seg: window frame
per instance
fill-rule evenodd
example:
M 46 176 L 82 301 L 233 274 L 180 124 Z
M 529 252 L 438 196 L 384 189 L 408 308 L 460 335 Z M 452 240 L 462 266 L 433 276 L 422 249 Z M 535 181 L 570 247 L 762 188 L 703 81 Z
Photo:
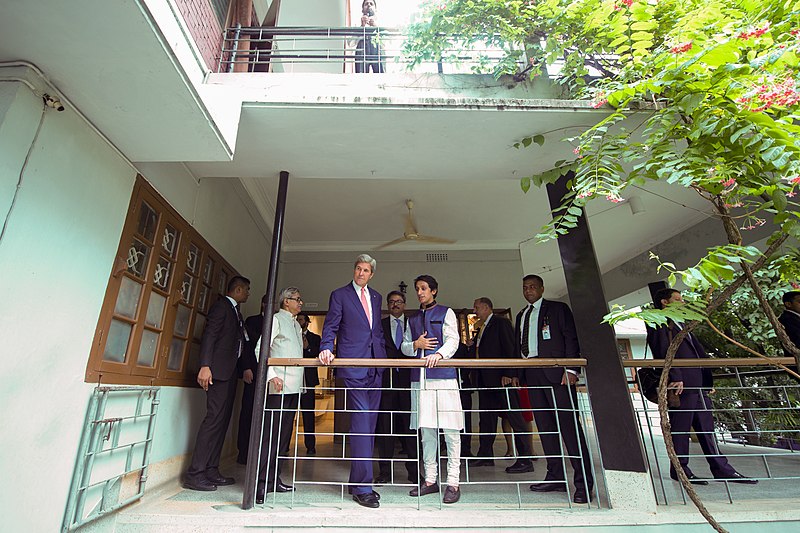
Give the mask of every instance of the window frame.
M 90 352 L 84 380 L 91 383 L 178 386 L 197 386 L 196 377 L 199 366 L 199 347 L 203 330 L 195 331 L 200 315 L 204 321 L 210 306 L 223 295 L 226 281 L 238 273 L 141 175 L 137 175 L 117 251 L 109 277 Z M 104 356 L 112 320 L 132 324 L 123 362 L 107 360 Z M 134 317 L 115 313 L 119 292 L 125 277 L 141 285 Z M 128 260 L 134 238 L 150 247 L 146 264 L 142 267 L 143 278 L 129 269 Z M 144 331 L 159 332 L 152 366 L 138 364 Z M 152 239 L 148 239 L 138 232 L 142 207 L 145 203 L 158 214 Z M 154 292 L 165 298 L 159 329 L 146 321 L 148 307 Z M 170 278 L 165 289 L 156 285 L 154 275 L 159 258 L 171 264 Z M 179 236 L 173 254 L 166 253 L 160 237 L 169 224 Z M 185 335 L 176 335 L 175 328 L 181 305 L 190 310 Z M 179 364 L 170 369 L 170 351 L 174 338 L 184 342 Z M 194 277 L 195 283 L 187 302 L 183 293 L 185 275 Z M 190 245 L 199 252 L 194 273 L 190 271 L 188 263 Z M 210 283 L 206 281 L 204 267 L 211 260 Z M 205 290 L 205 304 L 199 301 L 201 290 Z

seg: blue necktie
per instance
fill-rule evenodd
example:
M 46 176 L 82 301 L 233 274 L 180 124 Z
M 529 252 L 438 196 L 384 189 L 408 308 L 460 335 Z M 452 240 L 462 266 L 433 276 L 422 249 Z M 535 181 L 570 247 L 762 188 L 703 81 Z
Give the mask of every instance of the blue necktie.
M 403 338 L 403 329 L 401 320 L 395 320 L 395 340 L 396 348 L 399 349 L 401 345 Z

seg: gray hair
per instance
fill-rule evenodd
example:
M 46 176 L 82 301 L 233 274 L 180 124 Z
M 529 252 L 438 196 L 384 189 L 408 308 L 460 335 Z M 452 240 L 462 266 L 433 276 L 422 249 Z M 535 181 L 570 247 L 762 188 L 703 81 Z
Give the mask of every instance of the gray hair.
M 291 298 L 300 293 L 299 289 L 295 287 L 289 287 L 282 289 L 279 295 L 277 303 L 279 309 L 285 308 L 284 307 L 285 300 Z
M 365 263 L 370 265 L 373 273 L 375 272 L 377 261 L 368 254 L 360 254 L 356 259 L 354 265 L 354 269 L 358 264 Z

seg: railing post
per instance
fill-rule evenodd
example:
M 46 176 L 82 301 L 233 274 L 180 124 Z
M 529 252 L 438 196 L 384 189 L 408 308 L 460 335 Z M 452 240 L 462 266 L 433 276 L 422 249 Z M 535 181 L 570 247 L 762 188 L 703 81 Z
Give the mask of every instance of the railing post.
M 237 23 L 235 27 L 233 40 L 231 48 L 229 64 L 228 65 L 228 73 L 234 72 L 234 66 L 236 61 L 237 55 L 238 46 L 241 30 L 241 24 Z
M 264 424 L 264 411 L 266 395 L 266 380 L 269 356 L 271 351 L 270 343 L 272 324 L 271 304 L 275 301 L 277 290 L 277 280 L 283 231 L 289 175 L 288 171 L 281 171 L 277 199 L 267 283 L 267 301 L 269 307 L 265 310 L 261 336 L 262 341 L 260 346 L 258 368 L 256 379 L 255 392 L 245 483 L 243 498 L 242 509 L 251 509 L 254 505 L 256 481 L 261 460 L 255 460 L 260 457 L 261 440 Z

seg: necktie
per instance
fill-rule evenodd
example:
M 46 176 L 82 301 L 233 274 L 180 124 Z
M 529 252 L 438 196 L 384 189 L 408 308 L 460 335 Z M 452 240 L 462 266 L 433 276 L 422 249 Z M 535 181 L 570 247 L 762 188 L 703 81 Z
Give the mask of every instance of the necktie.
M 361 303 L 371 328 L 372 324 L 372 319 L 369 305 L 367 301 L 366 291 L 365 287 L 361 287 Z
M 530 316 L 532 312 L 533 306 L 529 305 L 522 319 L 520 326 L 522 328 L 521 347 L 521 352 L 524 357 L 528 357 L 530 350 L 529 346 Z
M 401 345 L 403 337 L 403 333 L 402 320 L 396 318 L 395 323 L 395 344 L 397 349 L 399 349 Z
M 244 336 L 243 329 L 244 329 L 242 316 L 241 314 L 239 305 L 235 306 L 235 312 L 236 312 L 239 329 L 239 338 L 237 348 L 237 359 L 241 356 L 243 349 L 243 344 Z

